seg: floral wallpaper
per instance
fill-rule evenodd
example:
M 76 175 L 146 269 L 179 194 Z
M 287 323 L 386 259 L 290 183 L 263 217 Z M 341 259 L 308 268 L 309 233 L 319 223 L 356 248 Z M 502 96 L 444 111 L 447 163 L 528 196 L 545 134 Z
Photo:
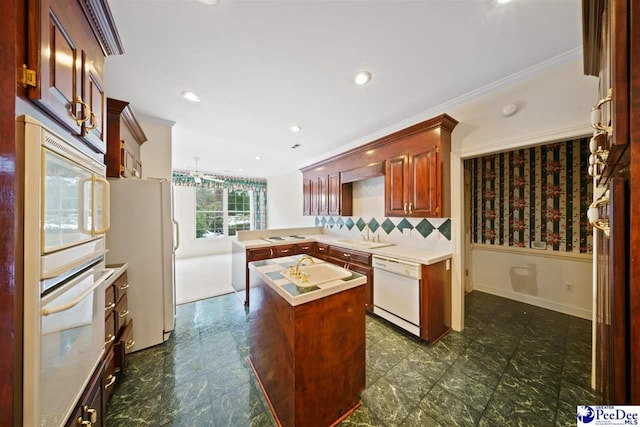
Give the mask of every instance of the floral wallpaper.
M 592 181 L 586 171 L 589 154 L 587 137 L 567 141 L 486 156 L 465 161 L 465 168 L 471 172 L 472 241 L 478 243 L 529 248 L 532 241 L 546 242 L 546 250 L 582 253 L 592 253 L 591 228 L 586 218 L 586 211 L 592 199 Z

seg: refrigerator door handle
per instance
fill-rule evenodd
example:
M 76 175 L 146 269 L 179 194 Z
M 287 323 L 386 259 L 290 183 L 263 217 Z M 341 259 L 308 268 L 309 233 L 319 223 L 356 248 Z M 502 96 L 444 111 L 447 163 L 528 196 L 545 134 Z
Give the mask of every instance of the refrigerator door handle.
M 175 227 L 175 231 L 176 239 L 174 249 L 174 253 L 178 249 L 180 244 L 180 240 L 179 223 L 173 219 L 171 220 Z

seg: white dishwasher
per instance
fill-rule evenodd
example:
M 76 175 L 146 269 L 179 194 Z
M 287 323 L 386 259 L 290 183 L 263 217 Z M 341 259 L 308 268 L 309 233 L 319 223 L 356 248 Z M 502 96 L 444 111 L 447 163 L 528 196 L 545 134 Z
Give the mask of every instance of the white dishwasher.
M 374 271 L 374 288 L 373 292 L 374 300 L 374 313 L 379 316 L 397 325 L 415 335 L 420 337 L 420 298 L 421 264 L 399 260 L 382 256 L 375 255 L 371 258 Z

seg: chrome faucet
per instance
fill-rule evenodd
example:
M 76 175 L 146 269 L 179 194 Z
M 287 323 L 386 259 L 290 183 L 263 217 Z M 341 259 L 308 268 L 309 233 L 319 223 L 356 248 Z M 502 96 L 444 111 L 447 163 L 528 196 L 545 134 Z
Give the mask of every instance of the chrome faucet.
M 300 272 L 299 270 L 302 263 L 305 259 L 311 261 L 311 264 L 315 264 L 315 261 L 308 255 L 303 255 L 298 261 L 296 265 L 294 273 L 296 278 L 299 278 L 300 276 Z

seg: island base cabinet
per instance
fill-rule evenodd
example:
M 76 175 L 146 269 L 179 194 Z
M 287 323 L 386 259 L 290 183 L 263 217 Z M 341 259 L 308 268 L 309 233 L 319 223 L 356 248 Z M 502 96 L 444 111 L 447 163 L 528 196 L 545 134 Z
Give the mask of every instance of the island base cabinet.
M 359 406 L 359 396 L 365 386 L 365 286 L 359 286 L 320 299 L 295 306 L 291 305 L 273 290 L 252 271 L 251 276 L 252 298 L 250 340 L 250 361 L 273 413 L 281 426 L 325 427 L 335 424 L 349 414 Z

